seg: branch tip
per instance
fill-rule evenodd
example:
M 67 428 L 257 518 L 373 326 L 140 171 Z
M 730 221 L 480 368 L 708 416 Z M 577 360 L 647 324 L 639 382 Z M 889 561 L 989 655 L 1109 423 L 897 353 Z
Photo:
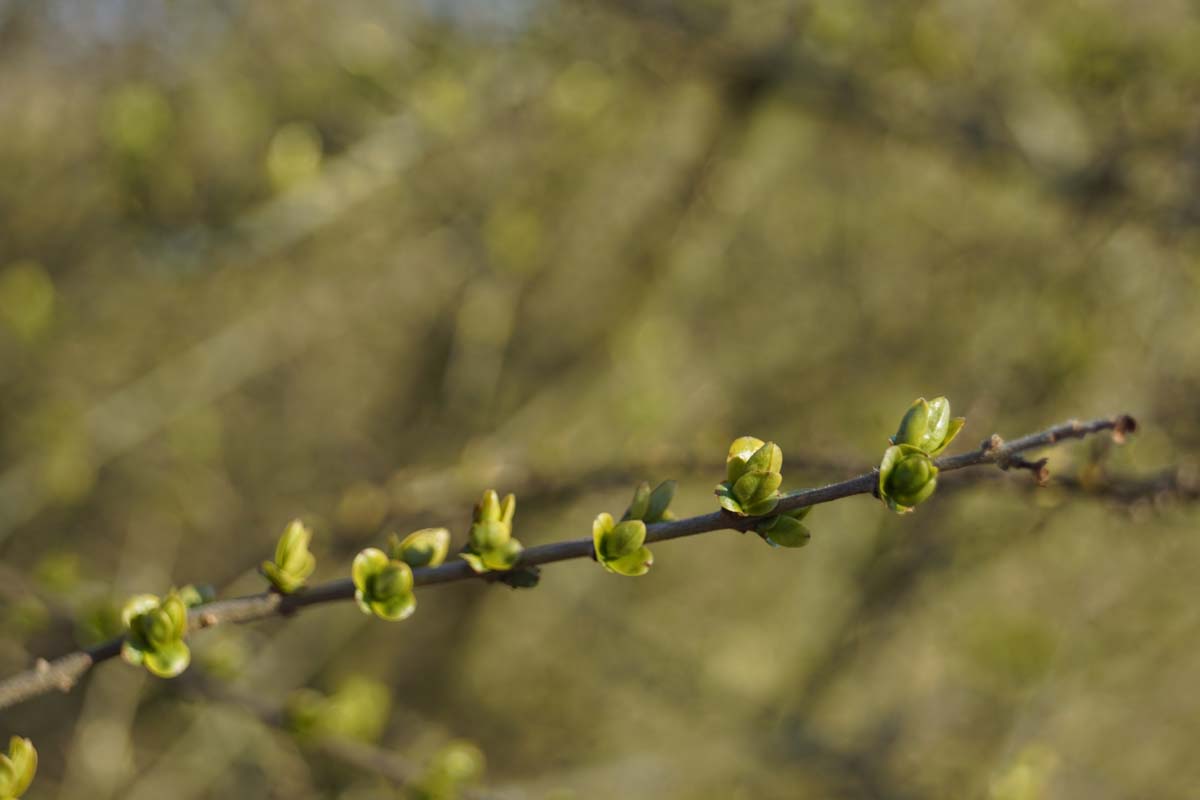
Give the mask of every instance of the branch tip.
M 1130 415 L 1126 414 L 1122 414 L 1115 418 L 1112 433 L 1112 440 L 1119 445 L 1125 443 L 1127 435 L 1136 433 L 1138 426 L 1136 419 Z

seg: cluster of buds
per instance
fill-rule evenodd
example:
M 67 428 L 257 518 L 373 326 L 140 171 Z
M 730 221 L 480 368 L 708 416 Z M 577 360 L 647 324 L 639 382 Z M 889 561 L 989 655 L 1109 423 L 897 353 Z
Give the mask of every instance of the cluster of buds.
M 942 452 L 960 431 L 965 423 L 965 418 L 951 418 L 949 400 L 942 396 L 930 401 L 920 398 L 913 403 L 902 419 L 897 433 L 889 439 L 892 444 L 885 452 L 879 468 L 878 492 L 880 497 L 894 512 L 907 513 L 935 492 L 938 469 L 933 462 L 933 457 Z
M 714 489 L 721 507 L 740 516 L 758 516 L 768 514 L 777 506 L 780 497 L 779 488 L 782 482 L 782 451 L 777 445 L 749 436 L 743 436 L 733 441 L 727 456 L 727 478 Z
M 126 633 L 121 652 L 122 657 L 130 664 L 143 665 L 154 675 L 164 678 L 172 678 L 182 673 L 190 664 L 190 651 L 184 639 L 188 625 L 188 606 L 179 593 L 173 590 L 163 599 L 151 594 L 136 595 L 126 602 L 121 614 Z
M 519 541 L 512 536 L 512 522 L 515 512 L 515 496 L 508 493 L 501 502 L 495 490 L 487 490 L 475 508 L 473 523 L 468 536 L 468 543 L 460 555 L 476 573 L 510 570 L 515 566 L 523 549 Z
M 606 512 L 599 514 L 593 524 L 593 547 L 596 559 L 607 571 L 628 576 L 639 576 L 645 574 L 653 563 L 653 555 L 645 545 L 647 531 L 646 525 L 673 519 L 669 509 L 675 490 L 675 481 L 662 482 L 652 491 L 648 483 L 643 482 L 636 488 L 632 501 L 619 522 L 614 522 L 613 517 Z
M 413 591 L 413 567 L 430 567 L 440 565 L 447 555 L 450 539 L 449 531 L 444 528 L 429 528 L 413 532 L 401 540 L 395 533 L 390 536 L 388 553 L 376 548 L 366 548 L 355 557 L 351 572 L 355 590 L 355 600 L 364 613 L 373 614 L 384 620 L 393 621 L 405 619 L 416 610 L 416 601 Z

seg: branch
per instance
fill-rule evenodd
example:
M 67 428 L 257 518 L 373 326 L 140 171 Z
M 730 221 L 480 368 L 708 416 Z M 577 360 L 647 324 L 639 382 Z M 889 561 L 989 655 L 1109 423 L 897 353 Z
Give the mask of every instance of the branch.
M 1007 442 L 995 435 L 984 441 L 977 450 L 961 455 L 937 458 L 935 464 L 944 472 L 992 464 L 1004 469 L 1037 467 L 1038 475 L 1045 469 L 1042 462 L 1028 462 L 1018 454 L 1109 430 L 1118 443 L 1137 429 L 1134 418 L 1125 414 L 1086 422 L 1071 421 Z M 189 613 L 190 631 L 231 623 L 253 621 L 275 616 L 288 616 L 307 606 L 352 599 L 356 588 L 348 577 L 321 584 L 290 595 L 269 592 L 212 602 L 192 609 Z M 68 692 L 93 665 L 119 656 L 123 639 L 118 638 L 49 662 L 40 658 L 32 669 L 0 682 L 0 710 L 55 690 Z M 721 510 L 709 514 L 647 525 L 647 544 L 722 530 L 747 531 L 763 518 L 743 517 Z M 781 499 L 771 516 L 856 495 L 876 493 L 878 480 L 876 469 L 841 482 L 790 493 Z M 592 537 L 554 542 L 525 549 L 516 567 L 530 567 L 594 555 Z M 476 574 L 465 561 L 457 560 L 437 567 L 413 569 L 414 585 L 421 586 L 469 580 L 497 581 L 503 579 L 503 573 Z

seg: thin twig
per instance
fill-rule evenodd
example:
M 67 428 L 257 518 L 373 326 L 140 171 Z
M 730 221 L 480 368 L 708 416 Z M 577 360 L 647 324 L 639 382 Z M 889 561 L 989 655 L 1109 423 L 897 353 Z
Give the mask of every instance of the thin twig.
M 279 615 L 289 615 L 306 606 L 351 599 L 356 589 L 350 579 L 344 577 L 289 595 L 268 592 L 209 603 L 192 609 L 189 615 L 191 629 L 200 629 L 222 624 L 253 621 Z M 960 455 L 940 458 L 934 461 L 943 472 L 990 464 L 1006 469 L 1021 464 L 1015 457 L 1022 452 L 1109 430 L 1117 442 L 1136 430 L 1136 421 L 1129 415 L 1120 415 L 1086 422 L 1071 421 L 1005 443 L 997 434 L 984 441 L 977 450 Z M 118 656 L 123 639 L 118 638 L 91 648 L 70 654 L 51 662 L 39 659 L 34 668 L 0 682 L 0 710 L 54 690 L 67 691 L 95 664 Z M 721 530 L 747 531 L 762 518 L 741 517 L 723 510 L 703 515 L 647 525 L 646 542 L 652 543 Z M 791 493 L 781 499 L 773 514 L 877 491 L 878 472 L 873 470 L 841 482 Z M 594 555 L 591 536 L 530 547 L 523 552 L 517 567 L 529 567 Z M 497 581 L 497 574 L 476 575 L 465 561 L 453 561 L 439 566 L 414 570 L 414 585 L 422 586 L 476 579 Z

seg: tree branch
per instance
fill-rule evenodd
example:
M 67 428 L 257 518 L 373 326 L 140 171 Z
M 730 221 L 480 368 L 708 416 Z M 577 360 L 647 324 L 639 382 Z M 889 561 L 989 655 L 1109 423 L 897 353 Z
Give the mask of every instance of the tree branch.
M 1115 441 L 1120 442 L 1138 426 L 1132 417 L 1125 414 L 1086 422 L 1070 421 L 1005 443 L 997 434 L 982 442 L 976 451 L 934 460 L 942 472 L 990 464 L 1006 469 L 1038 464 L 1018 457 L 1020 453 L 1110 430 Z M 307 606 L 354 598 L 355 587 L 350 579 L 344 578 L 313 586 L 291 596 L 270 592 L 216 601 L 192 609 L 189 614 L 189 629 L 197 630 L 222 624 L 253 621 L 279 615 L 289 615 Z M 68 692 L 93 665 L 119 656 L 123 639 L 118 638 L 49 662 L 40 658 L 31 669 L 0 682 L 0 710 L 55 690 Z M 747 531 L 763 518 L 743 517 L 721 510 L 709 514 L 647 525 L 646 543 L 658 542 L 722 530 Z M 771 515 L 861 494 L 874 494 L 877 489 L 877 471 L 873 470 L 847 480 L 825 486 L 797 491 L 783 497 Z M 567 560 L 594 556 L 591 536 L 530 547 L 524 551 L 516 567 L 530 567 Z M 505 573 L 475 574 L 465 561 L 458 560 L 435 567 L 414 569 L 413 574 L 416 587 L 474 579 L 500 581 Z

